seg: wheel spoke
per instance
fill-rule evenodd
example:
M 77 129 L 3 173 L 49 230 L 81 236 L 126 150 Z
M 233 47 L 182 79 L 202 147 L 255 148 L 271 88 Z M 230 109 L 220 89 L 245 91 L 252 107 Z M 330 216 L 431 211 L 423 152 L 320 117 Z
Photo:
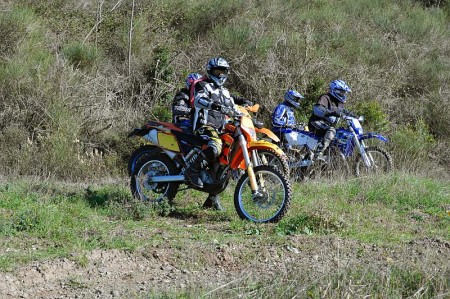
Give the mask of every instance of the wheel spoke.
M 391 156 L 387 152 L 380 148 L 376 147 L 367 147 L 366 150 L 366 154 L 371 164 L 370 168 L 366 166 L 362 157 L 359 157 L 356 163 L 355 174 L 358 176 L 373 174 L 381 174 L 389 172 L 393 169 L 393 165 Z
M 259 188 L 256 194 L 252 192 L 247 174 L 245 174 L 237 184 L 235 195 L 235 206 L 241 218 L 247 219 L 254 222 L 276 222 L 283 216 L 286 211 L 290 201 L 291 193 L 290 185 L 284 176 L 270 166 L 262 165 L 255 168 L 255 173 L 257 180 L 257 184 Z

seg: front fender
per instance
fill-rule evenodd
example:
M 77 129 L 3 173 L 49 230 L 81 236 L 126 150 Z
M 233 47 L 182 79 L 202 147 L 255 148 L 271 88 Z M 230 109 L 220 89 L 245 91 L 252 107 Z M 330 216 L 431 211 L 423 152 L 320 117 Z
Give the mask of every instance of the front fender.
M 252 141 L 248 143 L 248 151 L 250 152 L 253 150 L 260 150 L 264 149 L 269 150 L 273 150 L 273 151 L 281 156 L 285 155 L 285 153 L 277 145 L 267 141 L 263 140 L 259 140 L 257 141 Z M 240 168 L 241 169 L 245 169 L 245 162 L 243 156 L 242 149 L 239 149 L 238 151 L 231 162 L 230 165 L 232 169 Z
M 278 145 L 272 143 L 265 140 L 259 140 L 257 141 L 251 141 L 248 145 L 248 149 L 249 151 L 254 150 L 266 149 L 270 149 L 274 151 L 278 154 L 281 155 L 286 155 Z
M 360 141 L 373 138 L 376 138 L 384 142 L 389 142 L 389 139 L 381 135 L 377 134 L 373 132 L 369 132 L 369 133 L 364 134 L 358 137 Z
M 281 141 L 280 140 L 277 135 L 270 130 L 266 128 L 260 128 L 262 129 L 255 128 L 256 132 L 261 133 L 266 135 L 275 142 L 277 143 Z

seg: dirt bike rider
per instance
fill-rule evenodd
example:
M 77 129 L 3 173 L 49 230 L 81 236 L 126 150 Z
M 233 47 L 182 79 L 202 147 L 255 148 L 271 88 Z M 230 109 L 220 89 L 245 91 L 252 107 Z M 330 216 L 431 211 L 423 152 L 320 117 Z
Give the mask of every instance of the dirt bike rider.
M 185 82 L 185 86 L 176 93 L 172 102 L 172 121 L 173 123 L 187 126 L 191 127 L 191 117 L 193 110 L 190 105 L 190 90 L 191 84 L 203 78 L 202 74 L 196 73 L 192 73 L 187 76 Z
M 272 114 L 272 131 L 280 137 L 280 139 L 285 139 L 289 145 L 300 145 L 297 140 L 298 132 L 294 131 L 290 131 L 289 133 L 285 132 L 284 136 L 280 136 L 283 134 L 282 129 L 285 128 L 301 128 L 303 124 L 298 124 L 295 118 L 294 109 L 298 109 L 300 106 L 300 101 L 305 97 L 295 90 L 288 90 L 284 96 L 284 101 L 277 106 Z
M 227 61 L 221 57 L 216 57 L 209 60 L 206 67 L 207 75 L 205 80 L 198 82 L 195 86 L 194 107 L 192 117 L 193 130 L 195 134 L 205 140 L 206 146 L 187 170 L 186 169 L 185 175 L 194 186 L 203 187 L 203 182 L 200 176 L 201 164 L 205 161 L 210 164 L 214 163 L 221 152 L 222 148 L 222 141 L 219 136 L 225 122 L 225 114 L 234 112 L 241 113 L 235 109 L 235 104 L 243 104 L 252 105 L 252 103 L 244 98 L 231 95 L 227 89 L 223 86 L 227 79 L 230 67 Z M 213 207 L 219 210 L 223 210 L 220 201 L 219 196 L 210 194 L 204 204 L 203 207 Z
M 324 152 L 325 151 L 336 134 L 335 124 L 337 123 L 339 117 L 352 113 L 344 108 L 344 104 L 347 99 L 347 94 L 351 93 L 350 87 L 342 80 L 335 80 L 330 83 L 328 93 L 320 95 L 317 102 L 313 107 L 313 110 L 308 123 L 309 129 L 314 133 L 322 138 L 321 142 L 319 142 L 315 152 L 316 157 L 322 157 Z

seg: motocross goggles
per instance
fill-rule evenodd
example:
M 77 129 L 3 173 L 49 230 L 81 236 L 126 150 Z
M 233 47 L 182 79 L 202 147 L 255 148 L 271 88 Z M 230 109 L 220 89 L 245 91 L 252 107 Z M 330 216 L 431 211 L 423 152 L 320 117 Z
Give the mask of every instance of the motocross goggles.
M 211 70 L 211 74 L 216 77 L 219 78 L 223 77 L 227 77 L 229 72 L 229 70 L 228 68 L 220 67 L 216 67 Z
M 345 99 L 346 97 L 351 91 L 347 91 L 342 89 L 337 89 L 334 91 L 339 97 L 340 95 L 340 97 Z

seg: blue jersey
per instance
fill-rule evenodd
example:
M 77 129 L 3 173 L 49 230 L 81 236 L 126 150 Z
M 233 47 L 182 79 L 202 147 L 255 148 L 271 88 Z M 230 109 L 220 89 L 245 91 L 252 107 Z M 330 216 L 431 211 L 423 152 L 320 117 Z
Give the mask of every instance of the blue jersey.
M 275 133 L 280 133 L 282 127 L 288 126 L 292 126 L 296 125 L 295 114 L 294 116 L 294 111 L 290 106 L 283 102 L 276 107 L 272 115 L 272 131 Z

